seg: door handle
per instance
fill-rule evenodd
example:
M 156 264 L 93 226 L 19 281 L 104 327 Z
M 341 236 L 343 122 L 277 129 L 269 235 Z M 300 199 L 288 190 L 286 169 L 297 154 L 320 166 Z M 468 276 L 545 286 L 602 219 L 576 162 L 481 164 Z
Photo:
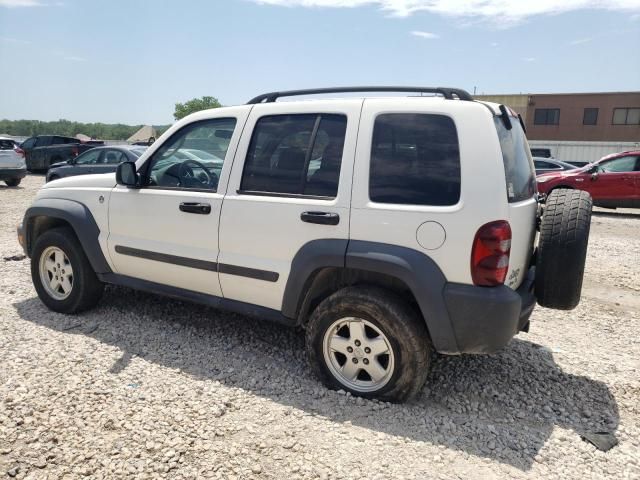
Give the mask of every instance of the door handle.
M 211 213 L 211 205 L 206 203 L 188 202 L 182 202 L 179 206 L 179 210 L 187 213 L 202 214 L 206 215 Z
M 307 212 L 303 212 L 300 217 L 303 222 L 319 224 L 328 225 L 338 225 L 340 218 L 338 214 L 330 212 L 309 211 Z

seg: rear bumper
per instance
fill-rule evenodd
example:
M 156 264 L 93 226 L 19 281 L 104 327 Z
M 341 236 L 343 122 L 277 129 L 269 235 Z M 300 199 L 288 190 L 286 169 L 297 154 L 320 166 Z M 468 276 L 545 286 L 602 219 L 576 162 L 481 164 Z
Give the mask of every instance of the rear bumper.
M 490 287 L 481 287 L 458 284 L 446 284 L 444 292 L 444 298 L 458 347 L 459 353 L 493 353 L 504 347 L 519 331 L 528 330 L 529 318 L 536 304 L 536 300 L 533 291 L 535 276 L 535 268 L 531 267 L 520 287 L 515 291 L 506 286 Z
M 26 167 L 16 168 L 0 168 L 0 181 L 8 180 L 13 179 L 21 179 L 25 177 L 27 172 Z

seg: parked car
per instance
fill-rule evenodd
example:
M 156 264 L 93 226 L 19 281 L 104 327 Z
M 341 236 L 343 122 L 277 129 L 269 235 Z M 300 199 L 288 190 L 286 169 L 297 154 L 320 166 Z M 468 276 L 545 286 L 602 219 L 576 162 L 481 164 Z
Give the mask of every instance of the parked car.
M 556 172 L 576 169 L 576 166 L 568 163 L 553 159 L 547 158 L 533 157 L 536 176 L 544 173 Z
M 26 139 L 20 146 L 25 153 L 27 170 L 32 171 L 46 171 L 51 164 L 65 161 L 75 157 L 81 153 L 98 145 L 103 145 L 103 142 L 94 140 L 84 143 L 75 138 L 55 135 L 41 135 Z
M 427 378 L 434 350 L 443 354 L 492 353 L 503 347 L 520 331 L 526 331 L 536 302 L 549 308 L 572 309 L 579 303 L 591 212 L 589 194 L 567 189 L 550 195 L 541 219 L 532 160 L 518 115 L 503 105 L 476 101 L 464 90 L 446 88 L 358 87 L 271 93 L 258 96 L 246 105 L 205 110 L 182 119 L 136 161 L 118 164 L 117 173 L 66 178 L 44 185 L 18 228 L 18 237 L 31 261 L 32 281 L 42 302 L 53 311 L 69 314 L 95 307 L 107 282 L 202 303 L 306 329 L 306 352 L 316 374 L 329 388 L 343 389 L 357 395 L 400 401 L 418 394 Z M 279 97 L 353 92 L 433 92 L 443 97 L 375 97 L 276 102 Z M 196 160 L 202 150 L 224 161 Z M 559 215 L 567 201 L 576 207 Z
M 133 146 L 124 145 L 126 146 L 106 146 L 93 148 L 76 157 L 70 159 L 64 162 L 59 162 L 51 165 L 47 173 L 46 178 L 47 182 L 65 177 L 79 175 L 103 173 L 115 172 L 117 165 L 124 161 L 128 161 L 135 162 L 146 149 L 145 147 Z
M 24 153 L 13 139 L 4 137 L 0 137 L 0 181 L 4 181 L 9 187 L 14 187 L 20 184 L 21 180 L 26 176 L 26 167 L 24 157 Z
M 608 208 L 640 208 L 640 150 L 636 150 L 609 155 L 592 164 L 578 169 L 542 175 L 537 178 L 539 193 L 548 194 L 554 190 L 567 188 L 583 190 L 589 192 L 595 205 Z

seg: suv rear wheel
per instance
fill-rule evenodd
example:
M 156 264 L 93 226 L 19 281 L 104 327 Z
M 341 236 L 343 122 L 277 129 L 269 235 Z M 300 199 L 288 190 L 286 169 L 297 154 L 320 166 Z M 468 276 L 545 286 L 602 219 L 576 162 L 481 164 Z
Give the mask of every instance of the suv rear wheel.
M 34 246 L 31 263 L 31 270 L 32 280 L 39 297 L 47 307 L 57 312 L 70 314 L 77 313 L 95 306 L 102 296 L 104 286 L 97 278 L 86 256 L 73 231 L 67 227 L 50 229 L 38 237 Z
M 346 287 L 321 302 L 312 315 L 307 326 L 306 336 L 307 350 L 310 364 L 321 381 L 330 388 L 347 390 L 356 396 L 375 397 L 389 401 L 404 401 L 418 394 L 425 383 L 431 362 L 431 346 L 425 323 L 407 303 L 394 293 L 375 287 Z

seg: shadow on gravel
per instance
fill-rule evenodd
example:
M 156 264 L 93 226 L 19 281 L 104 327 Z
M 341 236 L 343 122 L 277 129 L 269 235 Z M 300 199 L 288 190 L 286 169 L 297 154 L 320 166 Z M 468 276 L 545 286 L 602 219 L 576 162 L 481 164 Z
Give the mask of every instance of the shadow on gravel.
M 638 213 L 634 213 L 626 211 L 624 212 L 619 212 L 615 210 L 607 211 L 598 210 L 594 210 L 592 213 L 593 216 L 600 217 L 616 218 L 635 219 L 640 220 L 640 210 L 637 210 Z
M 105 375 L 117 375 L 126 369 L 131 359 L 136 357 L 181 371 L 197 379 L 217 381 L 336 422 L 347 422 L 372 430 L 463 451 L 471 455 L 486 457 L 527 470 L 556 425 L 579 434 L 602 431 L 615 433 L 619 420 L 617 405 L 605 383 L 561 371 L 547 348 L 522 340 L 515 340 L 499 354 L 488 356 L 437 357 L 425 391 L 414 402 L 402 405 L 388 405 L 374 401 L 364 401 L 326 390 L 313 377 L 305 361 L 303 336 L 300 331 L 262 321 L 225 313 L 201 306 L 116 287 L 108 287 L 101 305 L 97 309 L 79 316 L 65 316 L 49 312 L 36 297 L 14 304 L 22 319 L 66 334 L 83 335 L 120 349 L 123 355 L 111 366 L 96 363 L 95 368 L 103 368 Z M 578 435 L 568 435 L 564 441 L 580 442 Z M 141 378 L 140 389 L 144 391 L 144 382 Z

